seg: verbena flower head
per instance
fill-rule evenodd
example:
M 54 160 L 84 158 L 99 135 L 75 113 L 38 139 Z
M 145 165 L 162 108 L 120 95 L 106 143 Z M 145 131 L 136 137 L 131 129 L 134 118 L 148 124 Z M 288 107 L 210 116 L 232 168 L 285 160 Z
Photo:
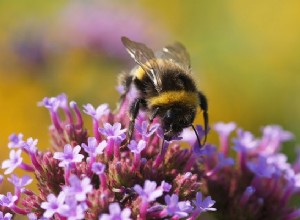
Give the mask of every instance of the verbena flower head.
M 23 139 L 23 134 L 15 134 L 9 137 L 10 158 L 2 163 L 5 176 L 3 181 L 9 180 L 15 187 L 14 193 L 0 194 L 0 217 L 10 219 L 14 214 L 25 215 L 30 219 L 123 219 L 193 219 L 211 217 L 218 219 L 241 219 L 257 220 L 272 219 L 279 220 L 283 219 L 292 220 L 300 217 L 300 207 L 295 206 L 290 202 L 300 194 L 300 154 L 294 163 L 289 163 L 285 155 L 280 152 L 283 142 L 292 139 L 292 134 L 277 126 L 267 126 L 262 129 L 262 137 L 256 137 L 249 132 L 237 127 L 235 123 L 218 123 L 214 127 L 220 138 L 220 143 L 216 146 L 208 143 L 200 150 L 195 136 L 188 129 L 183 132 L 182 137 L 163 142 L 159 120 L 155 119 L 150 126 L 146 115 L 142 111 L 136 119 L 136 126 L 130 143 L 126 144 L 126 133 L 129 122 L 127 114 L 129 107 L 129 100 L 125 101 L 119 112 L 112 113 L 106 104 L 95 108 L 88 104 L 84 108 L 84 112 L 90 116 L 93 124 L 93 130 L 88 133 L 84 126 L 80 109 L 75 102 L 68 102 L 65 94 L 45 99 L 39 104 L 49 109 L 52 122 L 50 129 L 52 150 L 40 152 L 37 140 L 32 138 Z M 35 178 L 33 182 L 28 176 L 19 177 L 12 174 L 16 168 L 34 174 Z M 38 191 L 31 191 L 26 187 L 32 182 L 37 185 Z M 29 158 L 30 163 L 25 163 L 20 155 Z M 201 137 L 203 129 L 197 125 L 197 130 Z M 190 145 L 181 147 L 182 140 Z

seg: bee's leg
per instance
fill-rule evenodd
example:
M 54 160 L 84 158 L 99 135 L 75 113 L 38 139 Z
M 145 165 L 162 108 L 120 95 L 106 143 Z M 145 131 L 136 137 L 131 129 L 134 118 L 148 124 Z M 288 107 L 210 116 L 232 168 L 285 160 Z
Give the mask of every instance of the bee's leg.
M 199 143 L 200 149 L 201 149 L 203 145 L 202 145 L 197 131 L 194 125 L 191 125 L 191 126 L 195 133 L 197 139 L 198 145 Z M 205 143 L 204 142 L 204 144 L 205 144 Z
M 147 132 L 148 132 L 152 123 L 154 119 L 157 115 L 159 111 L 159 107 L 156 107 L 153 111 L 150 117 L 149 118 L 149 123 L 147 128 Z
M 124 90 L 120 96 L 115 112 L 118 112 L 123 104 L 125 100 L 126 96 L 130 89 L 130 87 L 133 81 L 133 75 L 130 75 L 132 74 L 126 72 L 122 72 L 119 76 L 118 81 L 120 86 L 123 86 Z
M 129 115 L 130 115 L 130 119 L 129 126 L 127 132 L 127 137 L 126 144 L 129 144 L 130 140 L 131 141 L 134 129 L 135 121 L 135 120 L 137 116 L 139 111 L 140 105 L 145 103 L 145 100 L 140 98 L 137 98 L 132 104 L 130 108 Z
M 199 146 L 203 146 L 206 142 L 208 130 L 209 117 L 208 116 L 208 104 L 206 96 L 202 93 L 203 92 L 198 91 L 198 97 L 200 104 L 200 108 L 202 109 L 204 122 L 204 134 L 205 132 L 203 144 Z

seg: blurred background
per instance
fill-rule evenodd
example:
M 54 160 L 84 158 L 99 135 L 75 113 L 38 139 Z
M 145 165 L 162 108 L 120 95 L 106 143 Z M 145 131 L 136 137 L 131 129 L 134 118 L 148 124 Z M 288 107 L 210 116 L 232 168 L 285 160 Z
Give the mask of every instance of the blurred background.
M 289 153 L 290 159 L 294 158 L 294 148 L 300 141 L 300 100 L 297 96 L 300 92 L 300 4 L 299 0 L 281 1 L 267 0 L 241 1 L 237 0 L 215 1 L 191 1 L 167 0 L 155 2 L 151 0 L 109 1 L 74 0 L 70 1 L 50 1 L 28 0 L 26 1 L 0 1 L 0 119 L 1 127 L 0 131 L 1 161 L 8 157 L 7 143 L 8 137 L 12 132 L 22 132 L 26 138 L 30 137 L 39 138 L 39 147 L 47 149 L 49 145 L 48 127 L 50 120 L 47 110 L 37 107 L 37 102 L 46 96 L 55 96 L 62 92 L 66 93 L 70 99 L 78 102 L 79 106 L 90 103 L 96 106 L 101 103 L 109 103 L 114 110 L 118 95 L 115 88 L 117 75 L 122 71 L 130 69 L 133 64 L 120 42 L 120 37 L 124 35 L 138 41 L 144 42 L 152 48 L 157 50 L 175 41 L 180 41 L 189 49 L 192 65 L 199 86 L 209 99 L 209 111 L 211 123 L 222 121 L 235 121 L 238 125 L 259 135 L 261 127 L 268 124 L 279 124 L 295 134 L 295 142 L 285 144 L 284 152 Z M 208 141 L 216 142 L 213 134 Z M 90 119 L 86 119 L 86 126 L 90 127 Z

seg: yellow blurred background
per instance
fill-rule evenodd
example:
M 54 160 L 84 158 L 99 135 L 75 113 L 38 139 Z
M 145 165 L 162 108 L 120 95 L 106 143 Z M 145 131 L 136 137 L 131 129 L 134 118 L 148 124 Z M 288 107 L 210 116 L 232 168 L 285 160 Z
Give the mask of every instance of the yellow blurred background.
M 46 96 L 55 96 L 62 92 L 66 93 L 70 99 L 78 102 L 79 106 L 88 103 L 94 104 L 109 103 L 113 109 L 118 98 L 116 90 L 116 78 L 119 72 L 130 69 L 132 61 L 123 48 L 119 39 L 123 35 L 128 36 L 135 40 L 144 42 L 155 50 L 175 41 L 180 41 L 188 48 L 199 87 L 209 98 L 209 109 L 211 123 L 219 121 L 234 121 L 243 128 L 251 131 L 258 135 L 261 127 L 268 124 L 280 124 L 285 129 L 294 133 L 296 138 L 293 143 L 286 144 L 284 151 L 290 153 L 290 158 L 294 158 L 294 146 L 300 142 L 300 100 L 297 96 L 300 92 L 300 4 L 298 0 L 281 1 L 267 0 L 241 1 L 237 0 L 213 1 L 196 0 L 192 1 L 171 0 L 157 1 L 150 0 L 114 1 L 50 1 L 28 0 L 26 1 L 0 1 L 0 131 L 1 161 L 8 157 L 7 143 L 8 137 L 12 132 L 22 132 L 25 137 L 39 138 L 39 147 L 45 149 L 49 147 L 48 126 L 50 122 L 47 110 L 37 107 L 37 102 Z M 89 118 L 86 123 L 89 128 Z

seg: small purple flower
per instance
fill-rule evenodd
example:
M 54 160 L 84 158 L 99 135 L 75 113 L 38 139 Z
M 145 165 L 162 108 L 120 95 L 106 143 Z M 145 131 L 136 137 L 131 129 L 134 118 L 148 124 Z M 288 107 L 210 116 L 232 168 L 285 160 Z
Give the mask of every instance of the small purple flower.
M 81 151 L 81 147 L 78 145 L 73 148 L 72 147 L 70 144 L 66 144 L 64 147 L 64 152 L 55 152 L 53 158 L 54 158 L 61 161 L 59 164 L 60 167 L 63 167 L 67 166 L 71 163 L 81 162 L 84 157 L 83 155 L 79 153 Z
M 80 201 L 85 201 L 87 197 L 87 194 L 91 192 L 93 189 L 93 185 L 92 187 L 90 178 L 86 177 L 85 177 L 81 180 L 75 175 L 71 175 L 69 179 L 70 185 L 64 189 L 67 194 L 70 195 L 70 194 L 74 196 L 76 200 L 77 201 L 82 202 Z
M 128 146 L 128 147 L 131 151 L 132 152 L 136 154 L 140 154 L 143 149 L 145 149 L 147 143 L 145 142 L 147 141 L 141 140 L 137 143 L 135 140 L 131 140 L 129 145 Z
M 65 102 L 67 102 L 67 98 L 65 94 L 55 97 L 50 97 L 52 98 L 45 97 L 42 101 L 38 103 L 38 106 L 43 106 L 47 108 L 49 110 L 52 122 L 54 127 L 60 132 L 64 131 L 63 130 L 62 125 L 59 114 L 58 113 L 58 109 L 63 105 L 59 102 L 63 102 L 65 104 L 63 104 L 65 108 L 64 111 L 69 113 L 68 114 L 67 118 L 70 119 L 70 113 L 66 103 Z M 66 100 L 64 101 L 63 98 L 64 96 Z
M 228 143 L 229 145 L 229 141 L 228 139 L 231 132 L 236 129 L 236 124 L 232 122 L 228 123 L 224 123 L 220 122 L 221 123 L 216 123 L 214 126 L 214 130 L 219 134 L 220 146 L 220 152 L 222 152 L 226 155 L 228 155 L 229 150 Z
M 269 178 L 273 175 L 276 170 L 275 171 L 275 167 L 267 163 L 267 158 L 263 156 L 259 156 L 258 160 L 256 161 L 250 161 L 247 163 L 247 167 L 255 174 L 260 177 L 264 177 Z
M 263 136 L 260 145 L 261 149 L 260 154 L 263 155 L 269 155 L 275 153 L 281 145 L 282 142 L 288 141 L 294 138 L 294 135 L 290 132 L 283 130 L 280 126 L 274 125 L 268 125 L 270 126 L 265 126 L 263 129 Z
M 10 153 L 10 159 L 3 161 L 2 165 L 2 169 L 6 169 L 7 170 L 3 173 L 5 174 L 9 174 L 13 172 L 15 168 L 16 168 L 22 164 L 23 158 L 21 156 L 22 150 L 20 149 L 16 151 L 15 150 L 11 150 Z
M 43 215 L 46 218 L 50 218 L 56 213 L 61 213 L 67 208 L 65 204 L 64 205 L 65 198 L 66 196 L 64 191 L 61 191 L 57 197 L 53 194 L 49 194 L 47 197 L 47 202 L 42 202 L 41 204 L 41 208 L 46 210 Z
M 206 144 L 205 147 L 200 150 L 199 151 L 199 147 L 195 146 L 193 150 L 194 154 L 204 156 L 209 157 L 213 155 L 217 152 L 217 148 L 214 145 L 210 144 Z
M 92 164 L 92 170 L 95 174 L 99 175 L 104 173 L 106 167 L 104 163 L 103 165 L 101 162 L 96 162 Z
M 0 197 L 0 206 L 6 207 L 10 208 L 14 206 L 15 201 L 17 201 L 18 197 L 16 195 L 12 195 L 12 194 L 13 193 L 9 192 L 8 191 L 7 196 L 1 194 Z
M 130 216 L 131 214 L 131 210 L 128 208 L 123 208 L 125 209 L 121 210 L 119 203 L 111 203 L 109 206 L 109 213 L 111 214 L 102 214 L 99 218 L 99 220 L 131 220 Z
M 176 216 L 179 218 L 183 218 L 188 216 L 189 214 L 193 209 L 193 208 L 191 205 L 190 201 L 183 201 L 179 202 L 179 198 L 177 194 L 173 194 L 172 196 L 168 195 L 165 196 L 165 201 L 167 206 L 166 209 L 168 216 Z
M 212 208 L 212 207 L 215 203 L 215 201 L 211 199 L 211 197 L 210 196 L 206 197 L 203 201 L 202 198 L 202 194 L 201 192 L 197 192 L 196 196 L 196 200 L 193 200 L 193 202 L 195 206 L 195 208 L 201 212 L 202 214 L 202 212 L 211 211 L 216 211 L 216 208 Z
M 146 120 L 147 121 L 143 121 L 140 126 L 140 124 L 136 124 L 136 126 L 135 127 L 138 132 L 142 135 L 143 139 L 147 139 L 149 137 L 157 130 L 160 125 L 157 123 L 153 124 L 150 126 L 148 121 Z
M 157 188 L 157 183 L 154 181 L 146 180 L 144 184 L 144 188 L 137 184 L 134 187 L 134 189 L 139 195 L 142 199 L 148 202 L 150 202 L 154 201 L 163 194 L 163 190 L 161 188 Z
M 217 166 L 220 168 L 227 167 L 225 166 L 230 166 L 234 165 L 234 160 L 232 158 L 226 157 L 225 156 L 223 153 L 218 153 L 218 162 Z
M 106 123 L 104 124 L 104 128 L 99 128 L 99 132 L 107 137 L 107 139 L 113 139 L 120 142 L 124 140 L 126 136 L 125 134 L 126 130 L 127 129 L 121 129 L 121 124 L 117 122 L 113 125 Z
M 48 218 L 46 218 L 42 216 L 43 217 L 38 218 L 36 214 L 32 213 L 28 213 L 30 214 L 27 214 L 28 219 L 31 220 L 51 220 Z
M 28 213 L 30 214 L 27 214 L 28 219 L 31 220 L 38 220 L 38 219 L 37 215 L 33 213 Z
M 163 190 L 165 192 L 169 192 L 171 190 L 172 186 L 172 185 L 164 181 L 162 181 L 160 186 Z
M 275 125 L 268 125 L 270 126 L 265 126 L 263 129 L 263 136 L 264 138 L 268 138 L 270 140 L 274 139 L 279 141 L 282 142 L 288 141 L 293 139 L 294 137 L 294 136 L 291 132 L 283 130 L 281 126 Z
M 8 181 L 12 183 L 16 188 L 20 189 L 26 186 L 27 185 L 29 185 L 33 180 L 30 176 L 26 175 L 24 175 L 24 176 L 20 178 L 16 175 L 14 174 L 13 173 L 9 179 L 8 177 Z
M 238 137 L 233 140 L 235 145 L 234 148 L 236 151 L 241 152 L 252 152 L 256 150 L 259 144 L 259 140 L 255 139 L 252 133 L 251 133 L 247 131 L 243 131 L 242 129 L 238 129 L 237 131 Z
M 94 119 L 99 120 L 104 116 L 108 115 L 110 112 L 109 106 L 108 104 L 104 104 L 100 105 L 95 109 L 91 104 L 87 104 L 83 106 L 84 108 L 84 113 L 86 113 L 88 115 L 92 116 Z
M 5 215 L 2 214 L 4 214 L 1 210 L 0 212 L 0 220 L 11 220 L 13 215 L 10 213 L 5 213 Z
M 221 122 L 214 124 L 214 126 L 213 127 L 216 132 L 218 132 L 219 136 L 229 136 L 230 133 L 236 129 L 236 123 L 232 122 L 226 123 Z
M 36 146 L 38 142 L 38 140 L 37 139 L 29 138 L 28 138 L 26 142 L 23 143 L 22 148 L 23 149 L 27 152 L 35 152 L 37 151 L 37 147 Z
M 87 203 L 83 202 L 78 203 L 72 194 L 65 197 L 65 207 L 60 213 L 62 216 L 67 217 L 68 220 L 78 220 L 85 219 L 86 210 L 88 209 Z
M 281 153 L 276 153 L 278 154 L 273 154 L 267 157 L 266 158 L 267 163 L 271 165 L 273 165 L 277 168 L 282 171 L 285 171 L 291 169 L 291 165 L 292 164 L 288 163 L 288 159 L 287 156 Z
M 23 134 L 21 133 L 17 134 L 19 135 L 13 134 L 12 133 L 9 137 L 8 149 L 9 148 L 20 148 L 24 142 L 23 139 Z
M 296 187 L 298 192 L 300 188 L 300 173 L 296 174 L 295 174 L 293 178 L 294 185 L 295 189 Z
M 90 155 L 88 156 L 94 157 L 99 154 L 103 154 L 103 150 L 107 147 L 107 142 L 105 140 L 100 143 L 98 143 L 97 139 L 94 137 L 89 137 L 88 140 L 88 145 L 87 145 L 84 143 L 81 144 L 82 148 Z
M 206 173 L 207 176 L 210 176 L 216 173 L 221 169 L 227 166 L 231 166 L 234 165 L 234 160 L 232 158 L 226 157 L 225 156 L 223 152 L 221 152 L 217 154 L 217 158 L 218 158 L 216 166 L 211 170 Z
M 59 107 L 60 107 L 64 109 L 68 108 L 68 99 L 66 94 L 64 93 L 60 94 L 56 97 L 56 99 L 57 100 Z
M 45 97 L 42 101 L 38 103 L 38 106 L 42 106 L 50 110 L 51 111 L 56 112 L 59 107 L 59 100 L 55 97 L 50 97 L 52 98 Z

